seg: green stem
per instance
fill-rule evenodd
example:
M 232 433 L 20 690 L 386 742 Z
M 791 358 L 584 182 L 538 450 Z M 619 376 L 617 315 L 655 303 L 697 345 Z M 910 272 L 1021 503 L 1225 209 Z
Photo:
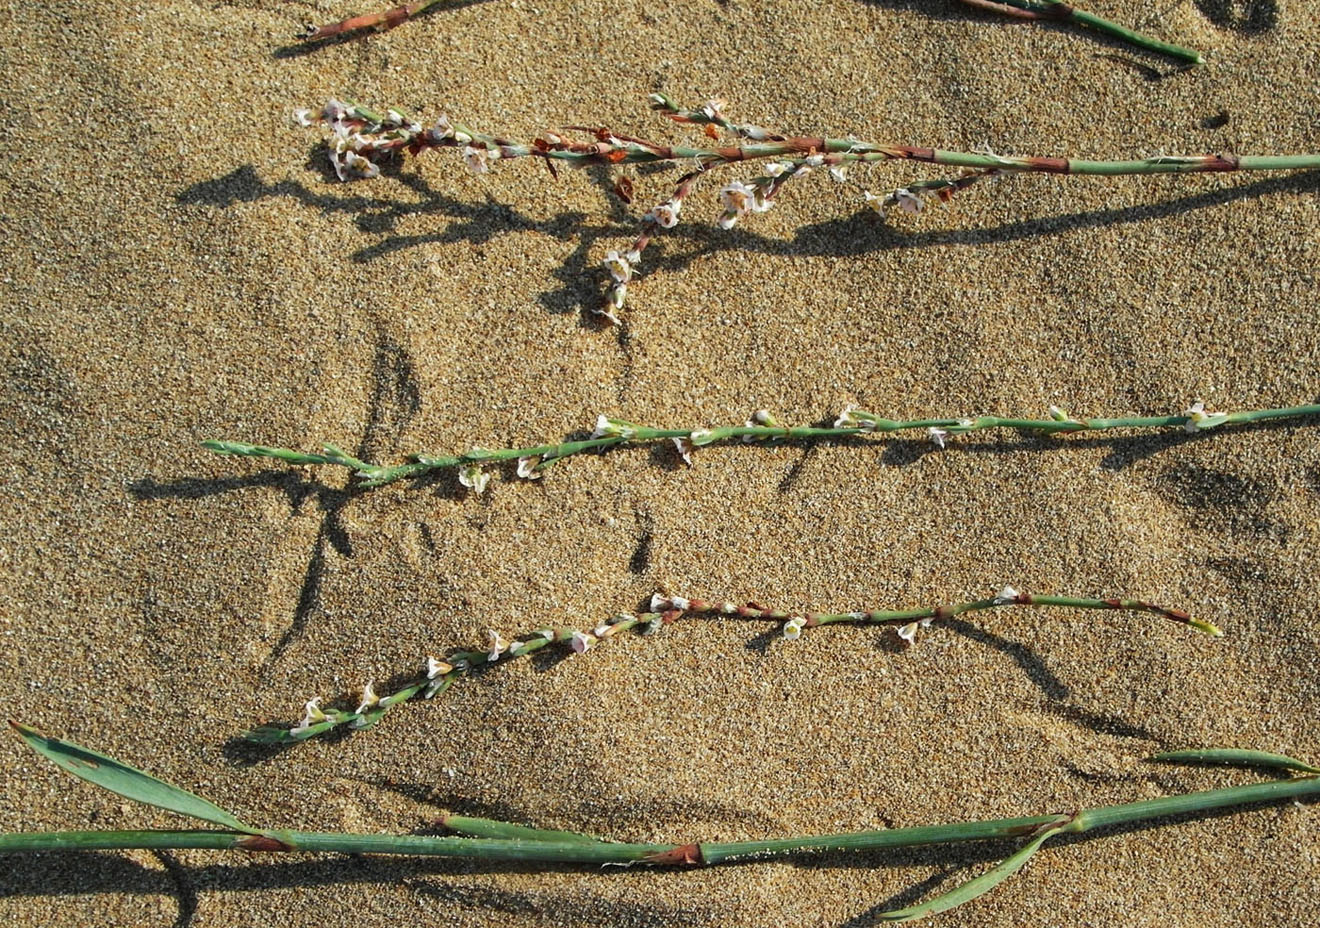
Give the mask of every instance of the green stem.
M 609 426 L 617 432 L 579 440 L 495 450 L 475 449 L 463 454 L 444 456 L 415 454 L 411 463 L 392 466 L 373 465 L 360 461 L 329 444 L 318 454 L 228 440 L 207 440 L 201 446 L 217 454 L 269 458 L 296 465 L 331 464 L 353 469 L 361 479 L 361 487 L 378 487 L 404 478 L 416 478 L 435 471 L 524 459 L 540 459 L 534 470 L 538 472 L 576 454 L 631 443 L 651 443 L 678 439 L 699 446 L 736 439 L 752 442 L 780 440 L 817 441 L 857 437 L 872 432 L 923 431 L 955 435 L 984 430 L 1006 428 L 1050 434 L 1137 429 L 1183 428 L 1192 431 L 1270 420 L 1320 415 L 1320 403 L 1226 413 L 1191 412 L 1164 416 L 1074 419 L 1059 411 L 1058 418 L 1041 419 L 989 416 L 896 420 L 849 408 L 833 427 L 744 425 L 704 429 L 664 429 L 617 422 Z
M 229 831 L 86 831 L 0 835 L 0 853 L 133 848 L 295 851 L 442 856 L 490 860 L 597 864 L 612 863 L 701 863 L 713 865 L 736 859 L 781 857 L 816 851 L 857 851 L 1022 837 L 1060 821 L 1060 815 L 1039 815 L 933 826 L 921 826 L 751 841 L 671 844 L 528 840 L 400 835 L 373 835 L 326 832 L 268 831 L 256 836 Z M 1320 795 L 1320 777 L 1306 777 L 1210 790 L 1084 810 L 1072 817 L 1078 832 L 1165 817 Z
M 1020 15 L 1025 18 L 1042 19 L 1075 23 L 1095 29 L 1137 47 L 1164 54 L 1195 64 L 1205 63 L 1202 55 L 1196 51 L 1174 44 L 1158 40 L 1090 13 L 1074 8 L 1062 0 L 961 0 L 968 5 L 1010 15 Z

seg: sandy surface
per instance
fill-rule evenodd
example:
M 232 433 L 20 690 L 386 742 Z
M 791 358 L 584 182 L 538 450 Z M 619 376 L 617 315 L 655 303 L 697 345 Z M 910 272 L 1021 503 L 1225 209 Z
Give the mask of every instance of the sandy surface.
M 535 486 L 500 473 L 480 499 L 448 479 L 356 495 L 339 469 L 297 470 L 206 454 L 198 442 L 219 436 L 309 449 L 328 439 L 379 462 L 418 452 L 521 445 L 581 432 L 602 412 L 666 427 L 736 423 L 761 406 L 789 422 L 820 422 L 851 401 L 889 415 L 1040 414 L 1053 402 L 1082 415 L 1169 414 L 1200 398 L 1218 410 L 1315 402 L 1319 217 L 1315 176 L 1005 179 L 919 217 L 880 222 L 859 199 L 932 173 L 892 166 L 841 185 L 814 175 L 732 233 L 713 229 L 715 185 L 695 193 L 683 224 L 654 248 L 621 333 L 591 319 L 604 251 L 627 244 L 643 209 L 667 195 L 669 174 L 638 173 L 635 205 L 612 203 L 604 177 L 515 162 L 474 178 L 452 153 L 431 154 L 372 184 L 334 183 L 314 132 L 289 126 L 290 111 L 338 95 L 452 117 L 517 139 L 572 122 L 675 140 L 689 137 L 645 111 L 646 92 L 728 99 L 732 116 L 787 131 L 1028 154 L 1115 157 L 1226 150 L 1280 154 L 1317 149 L 1314 83 L 1320 28 L 1302 4 L 1285 4 L 1263 32 L 1215 24 L 1263 3 L 1095 3 L 1094 10 L 1205 51 L 1210 66 L 1157 81 L 1101 55 L 1122 49 L 1075 29 L 1013 25 L 941 0 L 825 0 L 819 4 L 526 0 L 456 4 L 396 30 L 299 54 L 288 38 L 302 24 L 363 11 L 351 2 L 9 5 L 0 96 L 6 103 L 0 413 L 6 463 L 0 478 L 1 677 L 10 715 L 147 768 L 270 826 L 408 832 L 449 808 L 636 840 L 734 839 L 1052 812 L 1254 779 L 1254 774 L 1148 768 L 1139 759 L 1160 748 L 1234 744 L 1320 758 L 1316 618 L 1320 485 L 1317 425 L 1044 442 L 1004 432 L 955 441 L 943 454 L 918 441 L 702 449 L 689 470 L 662 447 L 572 459 Z M 524 869 L 463 863 L 132 853 L 6 859 L 0 869 L 0 914 L 23 925 L 858 925 L 975 873 L 1003 847 L 883 854 L 681 872 Z M 1288 805 L 1061 845 L 944 925 L 1306 925 L 1320 922 L 1315 808 Z M 700 619 L 560 661 L 518 661 L 392 715 L 375 731 L 271 755 L 234 746 L 244 727 L 415 669 L 425 655 L 552 623 L 589 626 L 660 591 L 805 609 L 891 608 L 978 598 L 1008 583 L 1034 593 L 1148 597 L 1223 625 L 1221 641 L 1138 615 L 1003 611 L 929 630 L 907 651 L 881 629 L 830 627 L 784 644 L 769 626 Z M 5 738 L 0 830 L 176 826 L 178 821 L 76 783 Z

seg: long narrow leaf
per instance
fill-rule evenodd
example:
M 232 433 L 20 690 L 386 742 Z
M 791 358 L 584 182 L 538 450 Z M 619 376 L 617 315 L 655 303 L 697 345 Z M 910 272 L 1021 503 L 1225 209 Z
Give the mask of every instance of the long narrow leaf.
M 1320 774 L 1320 769 L 1295 758 L 1281 754 L 1259 751 L 1236 749 L 1194 749 L 1161 753 L 1148 758 L 1152 761 L 1185 764 L 1208 764 L 1234 766 L 1249 766 L 1291 770 L 1312 774 Z
M 58 766 L 80 778 L 129 799 L 239 831 L 255 833 L 261 832 L 244 824 L 229 812 L 202 798 L 104 755 L 72 743 L 49 737 L 32 728 L 11 720 L 10 725 L 35 751 Z
M 878 918 L 887 921 L 902 922 L 914 920 L 941 913 L 985 894 L 1022 868 L 1047 840 L 1073 826 L 1073 819 L 1068 819 L 1043 831 L 1018 851 L 987 872 L 960 885 L 951 891 L 926 902 L 898 910 L 881 913 Z

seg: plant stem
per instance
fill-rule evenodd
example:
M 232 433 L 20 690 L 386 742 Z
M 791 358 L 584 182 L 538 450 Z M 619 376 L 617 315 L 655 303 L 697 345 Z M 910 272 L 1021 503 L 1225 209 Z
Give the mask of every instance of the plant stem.
M 967 5 L 1019 18 L 1070 22 L 1089 27 L 1135 46 L 1181 59 L 1192 64 L 1201 64 L 1205 61 L 1200 53 L 1184 47 L 1155 39 L 1092 14 L 1075 8 L 1060 0 L 961 0 Z
M 428 670 L 386 697 L 365 698 L 356 710 L 321 709 L 317 700 L 309 703 L 304 719 L 295 725 L 267 724 L 247 732 L 245 737 L 255 742 L 288 744 L 303 741 L 342 727 L 365 729 L 376 725 L 391 709 L 418 696 L 433 697 L 476 668 L 531 654 L 553 643 L 572 643 L 574 651 L 581 654 L 599 643 L 640 626 L 652 632 L 687 615 L 721 615 L 744 619 L 784 622 L 783 637 L 796 640 L 804 629 L 844 623 L 895 626 L 901 639 L 913 643 L 919 627 L 967 613 L 1006 607 L 1041 607 L 1138 612 L 1156 615 L 1216 637 L 1223 634 L 1213 623 L 1191 617 L 1185 612 L 1134 599 L 1098 599 L 1022 593 L 1007 587 L 996 597 L 950 605 L 902 610 L 797 614 L 750 605 L 655 595 L 648 613 L 618 615 L 588 632 L 567 628 L 544 628 L 506 642 L 492 630 L 492 647 L 486 651 L 460 651 L 449 654 L 444 661 L 428 660 Z M 482 836 L 506 836 L 483 830 Z M 473 833 L 473 827 L 456 829 Z
M 813 851 L 857 851 L 1022 837 L 1061 821 L 1060 815 L 1039 815 L 933 826 L 921 826 L 749 841 L 678 844 L 525 840 L 408 835 L 376 835 L 269 830 L 257 836 L 229 831 L 190 830 L 170 831 L 80 831 L 0 835 L 0 853 L 143 848 L 290 851 L 416 855 L 567 863 L 720 864 L 734 859 L 783 857 Z M 1320 795 L 1320 777 L 1308 776 L 1241 786 L 1229 787 L 1083 810 L 1072 817 L 1074 833 L 1152 819 Z
M 525 476 L 540 476 L 546 468 L 574 455 L 621 445 L 670 441 L 686 443 L 685 457 L 691 448 L 736 439 L 748 442 L 781 440 L 818 441 L 854 438 L 869 433 L 924 431 L 942 446 L 944 437 L 991 429 L 1009 428 L 1051 435 L 1129 429 L 1156 429 L 1181 428 L 1193 432 L 1237 424 L 1320 415 L 1320 404 L 1224 413 L 1206 413 L 1194 407 L 1181 415 L 1075 419 L 1056 409 L 1052 419 L 1028 419 L 983 415 L 970 418 L 889 419 L 849 407 L 832 427 L 760 425 L 752 424 L 705 429 L 697 428 L 661 429 L 601 418 L 592 438 L 500 450 L 478 449 L 451 456 L 413 455 L 410 463 L 385 467 L 362 462 L 327 444 L 322 455 L 228 440 L 205 440 L 201 446 L 217 454 L 269 458 L 296 465 L 331 464 L 355 470 L 362 487 L 378 487 L 405 478 L 414 478 L 437 471 L 519 460 L 529 464 Z
M 315 42 L 347 33 L 373 28 L 383 31 L 394 28 L 415 17 L 441 1 L 439 0 L 415 0 L 414 2 L 402 5 L 379 13 L 359 15 L 335 22 L 308 29 L 305 34 L 298 36 L 303 42 Z

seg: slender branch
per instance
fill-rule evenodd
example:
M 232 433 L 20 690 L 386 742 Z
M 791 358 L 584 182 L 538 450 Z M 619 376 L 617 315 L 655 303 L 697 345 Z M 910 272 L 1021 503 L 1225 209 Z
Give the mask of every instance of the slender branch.
M 463 454 L 440 456 L 413 454 L 409 463 L 387 466 L 365 463 L 328 444 L 318 454 L 227 440 L 206 440 L 201 446 L 218 454 L 274 459 L 294 465 L 331 464 L 354 470 L 363 488 L 378 487 L 404 478 L 416 478 L 436 471 L 457 470 L 461 484 L 481 494 L 490 479 L 482 466 L 516 460 L 518 477 L 537 480 L 551 467 L 576 454 L 604 450 L 624 444 L 642 444 L 671 441 L 688 464 L 695 449 L 718 442 L 737 440 L 747 443 L 787 440 L 816 442 L 849 439 L 873 433 L 922 432 L 941 449 L 949 437 L 991 429 L 1014 429 L 1053 435 L 1087 432 L 1181 428 L 1191 434 L 1232 425 L 1320 415 L 1320 404 L 1231 412 L 1207 412 L 1199 401 L 1180 415 L 1107 418 L 1076 418 L 1053 406 L 1047 420 L 982 415 L 973 417 L 894 420 L 849 406 L 830 427 L 780 425 L 770 413 L 760 409 L 744 426 L 666 429 L 649 427 L 601 415 L 590 438 L 498 450 L 475 448 Z
M 490 630 L 487 650 L 457 650 L 442 660 L 428 656 L 425 669 L 392 693 L 381 697 L 369 682 L 356 710 L 322 708 L 318 697 L 307 702 L 303 719 L 295 724 L 267 724 L 245 733 L 249 740 L 265 743 L 293 744 L 340 728 L 363 729 L 373 727 L 392 709 L 419 696 L 428 699 L 448 689 L 455 681 L 481 667 L 534 653 L 552 644 L 569 644 L 578 655 L 622 633 L 638 627 L 651 634 L 685 616 L 716 615 L 783 623 L 782 637 L 795 641 L 806 629 L 843 623 L 894 627 L 900 640 L 914 644 L 918 630 L 963 614 L 1005 607 L 1036 607 L 1137 612 L 1156 615 L 1216 637 L 1223 635 L 1218 627 L 1185 612 L 1134 599 L 1098 599 L 1021 593 L 1007 586 L 995 597 L 949 605 L 908 609 L 796 614 L 752 604 L 745 605 L 656 594 L 651 598 L 651 612 L 618 615 L 588 631 L 570 628 L 544 628 L 506 640 L 498 631 Z
M 374 28 L 383 31 L 394 28 L 419 15 L 441 1 L 439 0 L 416 0 L 414 2 L 398 6 L 379 13 L 359 15 L 336 22 L 308 28 L 306 32 L 297 38 L 306 42 L 314 42 L 353 32 Z
M 1174 44 L 1161 41 L 1073 7 L 1062 0 L 961 0 L 964 4 L 985 10 L 1021 19 L 1048 20 L 1073 23 L 1097 30 L 1134 46 L 1174 57 L 1194 65 L 1204 64 L 1204 59 L 1199 52 Z

